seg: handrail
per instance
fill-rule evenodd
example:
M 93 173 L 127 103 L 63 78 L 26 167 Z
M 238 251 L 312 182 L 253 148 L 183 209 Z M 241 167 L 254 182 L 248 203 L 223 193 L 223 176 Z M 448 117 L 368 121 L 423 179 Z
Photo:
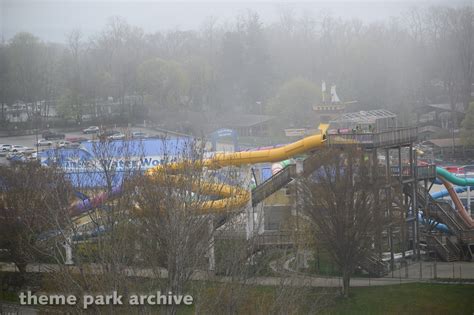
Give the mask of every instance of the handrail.
M 450 251 L 457 256 L 459 256 L 461 252 L 461 249 L 454 243 L 448 238 L 446 238 L 446 246 L 448 249 Z
M 427 210 L 426 215 L 431 216 L 436 216 L 438 221 L 445 223 L 454 234 L 462 241 L 466 242 L 470 242 L 474 241 L 474 230 L 469 228 L 458 214 L 456 210 L 448 203 L 443 201 L 433 199 L 423 186 L 418 186 L 417 191 L 417 198 L 421 206 L 426 206 L 425 194 L 428 198 L 430 207 Z M 405 192 L 412 196 L 412 190 L 406 187 Z
M 436 250 L 437 253 L 441 255 L 444 260 L 448 261 L 449 251 L 441 242 L 436 236 L 432 235 L 426 235 L 426 239 L 429 247 L 431 247 Z
M 436 165 L 432 164 L 434 165 L 420 165 L 415 167 L 416 177 L 419 179 L 431 179 L 436 177 Z M 401 171 L 402 176 L 412 176 L 412 167 L 409 165 L 402 165 L 402 173 Z M 393 177 L 394 176 L 399 176 L 400 173 L 398 164 L 390 167 L 390 171 Z
M 416 141 L 417 137 L 417 127 L 407 127 L 403 128 L 398 128 L 390 129 L 374 133 L 356 133 L 334 134 L 328 134 L 328 145 L 349 144 L 353 144 L 368 145 L 377 147 L 388 146 L 392 146 L 412 143 Z
M 463 229 L 457 220 L 455 215 L 453 215 L 452 211 L 447 211 L 443 207 L 441 202 L 434 200 L 424 187 L 418 185 L 417 193 L 417 197 L 419 202 L 421 202 L 423 206 L 427 206 L 426 205 L 427 200 L 424 199 L 427 194 L 430 206 L 427 210 L 431 213 L 426 213 L 428 214 L 437 215 L 455 234 L 460 235 Z M 410 194 L 411 190 L 408 191 Z
M 274 175 L 267 179 L 263 183 L 252 190 L 252 206 L 254 206 L 272 194 L 279 189 L 290 182 L 296 175 L 296 164 L 290 164 L 285 167 Z
M 416 141 L 417 137 L 417 127 L 408 127 L 402 128 L 382 131 L 378 133 L 374 134 L 374 145 L 379 146 L 410 143 Z
M 254 188 L 253 187 L 253 191 L 257 190 L 258 188 L 263 186 L 267 184 L 267 183 L 276 180 L 274 179 L 282 176 L 282 174 L 285 174 L 291 166 L 295 167 L 295 165 L 293 164 L 289 164 L 268 178 L 259 185 Z
M 367 255 L 360 263 L 360 266 L 372 275 L 378 276 L 382 276 L 386 274 L 387 274 L 387 267 L 385 263 L 380 259 L 376 256 L 371 255 Z

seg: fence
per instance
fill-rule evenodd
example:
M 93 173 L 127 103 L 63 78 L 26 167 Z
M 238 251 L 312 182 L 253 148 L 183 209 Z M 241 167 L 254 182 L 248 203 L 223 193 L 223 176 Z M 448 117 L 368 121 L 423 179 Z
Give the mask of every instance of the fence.
M 402 128 L 383 131 L 376 133 L 358 133 L 336 134 L 332 134 L 328 135 L 328 145 L 334 145 L 357 144 L 368 147 L 391 147 L 403 145 L 409 145 L 417 140 L 417 127 L 410 127 L 406 128 Z

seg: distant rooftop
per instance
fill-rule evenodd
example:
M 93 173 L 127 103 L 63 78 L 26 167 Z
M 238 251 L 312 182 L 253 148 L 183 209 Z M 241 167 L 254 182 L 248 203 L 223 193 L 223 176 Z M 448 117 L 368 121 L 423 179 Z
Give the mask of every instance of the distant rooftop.
M 397 115 L 387 110 L 383 109 L 379 109 L 377 110 L 362 111 L 356 112 L 343 114 L 335 119 L 334 118 L 334 122 L 351 121 L 357 122 L 374 123 L 378 119 L 388 118 L 392 118 L 396 119 Z
M 460 138 L 444 138 L 440 139 L 431 139 L 423 143 L 426 144 L 431 144 L 437 147 L 444 148 L 449 148 L 453 146 L 460 146 L 462 145 L 461 140 Z
M 171 130 L 178 130 L 186 133 L 203 134 L 207 134 L 221 128 L 230 128 L 234 129 L 254 127 L 268 122 L 274 119 L 276 116 L 249 114 L 234 113 L 232 112 L 218 114 L 214 112 L 198 112 L 186 110 L 184 111 L 157 111 L 150 114 L 151 118 L 163 128 Z
M 220 127 L 238 128 L 245 127 L 249 127 L 257 125 L 273 120 L 276 116 L 262 115 L 248 114 L 244 114 L 228 113 L 230 114 L 220 116 L 217 125 Z
M 451 104 L 445 103 L 440 103 L 436 104 L 428 104 L 415 108 L 414 110 L 421 113 L 426 112 L 436 111 L 437 112 L 449 112 L 453 111 Z M 454 107 L 454 112 L 456 112 L 459 114 L 465 114 L 465 110 L 462 103 L 456 103 Z

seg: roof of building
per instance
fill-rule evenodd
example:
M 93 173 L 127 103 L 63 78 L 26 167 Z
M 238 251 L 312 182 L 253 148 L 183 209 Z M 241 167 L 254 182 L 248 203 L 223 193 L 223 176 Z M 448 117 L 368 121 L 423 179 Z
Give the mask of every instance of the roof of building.
M 431 144 L 438 147 L 443 148 L 448 148 L 453 146 L 453 140 L 455 146 L 461 146 L 461 139 L 459 138 L 444 138 L 440 139 L 431 139 L 424 142 L 424 144 Z
M 276 117 L 272 116 L 266 115 L 244 114 L 228 113 L 230 114 L 220 115 L 216 118 L 218 119 L 217 126 L 219 127 L 238 128 L 242 128 L 255 126 L 272 120 Z
M 445 103 L 439 103 L 437 104 L 427 104 L 419 107 L 415 109 L 417 112 L 428 112 L 432 111 L 443 112 L 450 112 L 452 111 L 451 106 L 451 104 Z M 458 103 L 455 105 L 454 112 L 455 112 L 459 114 L 464 114 L 465 112 L 464 108 L 462 103 Z
M 231 113 L 219 114 L 211 112 L 198 112 L 185 110 L 187 111 L 165 111 L 155 112 L 151 114 L 153 119 L 162 127 L 171 130 L 175 130 L 187 133 L 192 132 L 195 134 L 208 134 L 217 129 L 224 128 L 248 128 L 254 126 L 273 120 L 275 116 L 249 114 Z
M 438 126 L 432 125 L 427 125 L 418 128 L 418 133 L 435 133 L 444 131 L 447 129 L 444 129 Z
M 396 114 L 384 109 L 380 109 L 376 110 L 362 111 L 357 112 L 349 113 L 344 114 L 338 117 L 334 120 L 335 122 L 342 121 L 346 121 L 369 122 L 373 122 L 377 120 L 377 119 L 388 118 L 397 118 Z

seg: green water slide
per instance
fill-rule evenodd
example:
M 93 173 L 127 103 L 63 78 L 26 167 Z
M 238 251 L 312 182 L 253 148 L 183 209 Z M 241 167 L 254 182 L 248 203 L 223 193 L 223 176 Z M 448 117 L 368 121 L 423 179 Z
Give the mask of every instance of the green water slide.
M 448 171 L 440 167 L 436 167 L 436 172 L 437 174 L 453 184 L 457 185 L 458 186 L 474 186 L 474 178 L 465 178 L 456 176 Z

